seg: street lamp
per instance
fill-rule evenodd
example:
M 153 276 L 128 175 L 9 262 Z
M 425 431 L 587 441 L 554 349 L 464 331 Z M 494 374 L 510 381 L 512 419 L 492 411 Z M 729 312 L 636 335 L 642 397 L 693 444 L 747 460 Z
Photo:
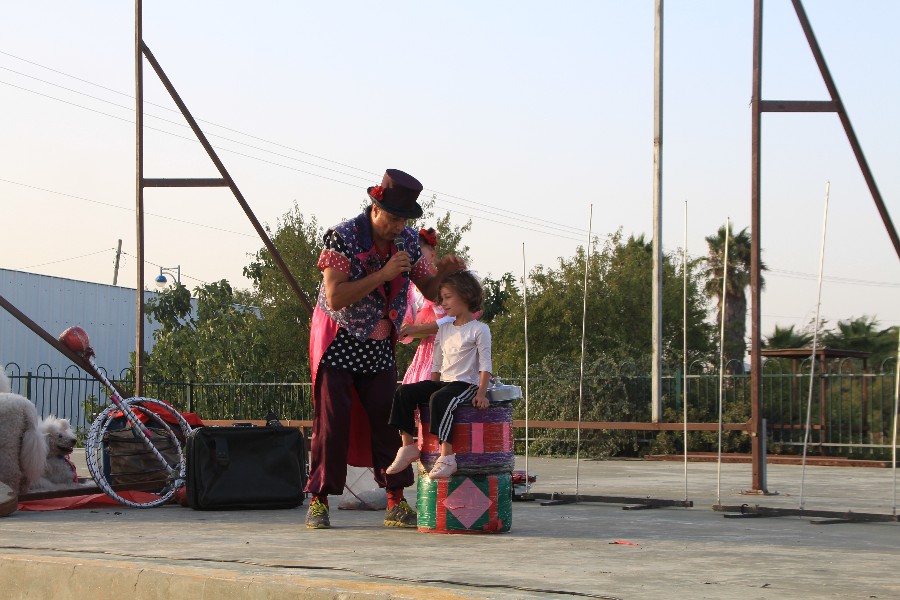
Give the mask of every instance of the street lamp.
M 170 268 L 160 267 L 160 274 L 155 279 L 156 286 L 161 289 L 166 287 L 168 284 L 168 280 L 165 275 L 166 274 L 172 277 L 175 277 L 176 282 L 180 284 L 180 265 Z

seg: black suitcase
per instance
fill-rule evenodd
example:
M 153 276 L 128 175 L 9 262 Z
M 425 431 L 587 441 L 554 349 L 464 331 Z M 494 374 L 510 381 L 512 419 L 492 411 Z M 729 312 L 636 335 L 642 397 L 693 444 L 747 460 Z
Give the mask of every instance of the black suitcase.
M 189 507 L 200 510 L 265 509 L 294 508 L 303 504 L 306 479 L 306 447 L 302 431 L 292 427 L 258 427 L 237 425 L 230 427 L 201 427 L 193 430 L 187 438 L 186 453 L 186 491 Z

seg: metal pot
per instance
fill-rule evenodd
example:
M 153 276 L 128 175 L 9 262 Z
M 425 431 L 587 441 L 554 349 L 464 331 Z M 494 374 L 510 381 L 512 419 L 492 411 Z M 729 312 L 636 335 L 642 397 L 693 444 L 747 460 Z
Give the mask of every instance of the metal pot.
M 490 402 L 505 402 L 522 399 L 522 392 L 520 386 L 504 384 L 497 382 L 486 390 L 486 396 Z

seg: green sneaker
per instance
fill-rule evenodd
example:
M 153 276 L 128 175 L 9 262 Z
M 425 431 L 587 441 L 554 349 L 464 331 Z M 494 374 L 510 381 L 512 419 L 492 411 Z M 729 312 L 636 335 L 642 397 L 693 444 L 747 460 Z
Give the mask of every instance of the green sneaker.
M 305 521 L 306 527 L 319 529 L 330 528 L 329 509 L 328 505 L 316 498 L 312 500 L 307 513 Z
M 417 528 L 417 513 L 410 507 L 405 499 L 396 504 L 393 508 L 388 508 L 385 513 L 384 526 L 390 527 Z

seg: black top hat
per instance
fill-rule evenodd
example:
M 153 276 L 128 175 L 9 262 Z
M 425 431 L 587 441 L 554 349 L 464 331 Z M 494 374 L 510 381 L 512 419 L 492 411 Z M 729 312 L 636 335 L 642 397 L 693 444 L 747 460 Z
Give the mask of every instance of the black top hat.
M 422 216 L 423 210 L 417 202 L 418 197 L 423 188 L 422 184 L 414 177 L 402 171 L 395 169 L 387 169 L 380 186 L 374 186 L 367 188 L 368 195 L 378 207 L 396 216 L 407 218 L 418 218 Z

